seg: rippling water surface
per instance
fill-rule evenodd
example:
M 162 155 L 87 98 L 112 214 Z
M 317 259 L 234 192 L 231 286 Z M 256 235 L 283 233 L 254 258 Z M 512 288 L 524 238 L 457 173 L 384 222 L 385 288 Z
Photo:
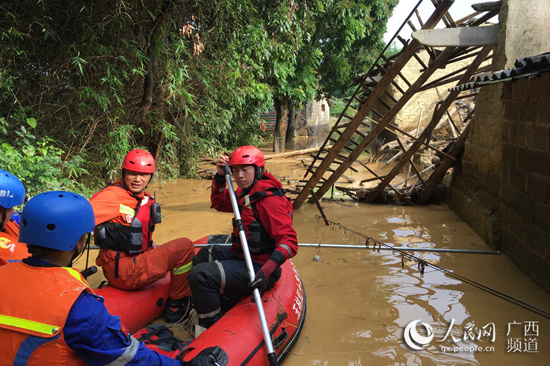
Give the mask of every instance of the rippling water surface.
M 304 284 L 307 298 L 307 317 L 301 336 L 284 363 L 285 366 L 390 365 L 547 365 L 550 358 L 550 324 L 549 320 L 456 279 L 428 265 L 422 275 L 415 260 L 387 250 L 368 250 L 363 248 L 339 249 L 323 247 L 323 243 L 351 244 L 364 245 L 366 236 L 387 244 L 413 248 L 441 248 L 471 250 L 490 250 L 475 232 L 444 204 L 412 207 L 358 204 L 347 202 L 322 202 L 326 217 L 341 226 L 325 225 L 315 205 L 306 203 L 295 212 L 294 225 L 301 243 L 320 243 L 320 247 L 302 247 L 294 260 Z M 209 181 L 180 180 L 154 187 L 158 201 L 162 204 L 164 219 L 155 232 L 155 242 L 162 243 L 184 235 L 194 240 L 209 234 L 226 234 L 230 232 L 232 214 L 217 212 L 209 208 Z M 411 251 L 415 257 L 541 308 L 550 310 L 550 296 L 523 274 L 503 255 Z M 298 159 L 267 160 L 267 167 L 285 183 L 301 178 L 303 168 Z M 404 343 L 404 331 L 408 324 L 418 319 L 411 336 L 425 340 L 430 334 L 425 325 L 431 328 L 431 340 L 420 350 L 411 349 Z M 473 353 L 472 347 L 484 348 Z M 320 262 L 312 260 L 317 255 L 321 258 Z

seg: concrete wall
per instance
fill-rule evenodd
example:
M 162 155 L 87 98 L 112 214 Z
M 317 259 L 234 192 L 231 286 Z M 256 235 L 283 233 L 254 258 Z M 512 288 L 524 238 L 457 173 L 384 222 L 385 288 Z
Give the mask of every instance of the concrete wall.
M 550 20 L 550 1 L 544 0 L 503 0 L 503 5 L 501 9 L 500 16 L 502 28 L 501 41 L 497 50 L 497 56 L 494 63 L 497 68 L 502 69 L 512 68 L 516 59 L 532 56 L 550 51 L 550 38 L 548 35 L 548 27 Z
M 517 265 L 550 291 L 550 278 L 548 258 L 548 242 L 540 236 L 548 236 L 544 228 L 550 228 L 549 222 L 540 222 L 550 219 L 548 179 L 550 171 L 547 167 L 550 161 L 547 144 L 549 127 L 548 122 L 550 100 L 548 76 L 537 79 L 491 85 L 482 87 L 477 100 L 473 128 L 466 144 L 461 168 L 453 178 L 448 203 L 491 247 L 503 249 Z M 550 22 L 550 2 L 534 0 L 504 0 L 499 17 L 502 30 L 501 39 L 496 48 L 493 63 L 493 71 L 512 68 L 516 59 L 535 55 L 550 51 L 550 39 L 547 35 L 547 26 Z
M 314 101 L 306 103 L 304 107 L 299 112 L 296 124 L 296 135 L 301 136 L 315 135 L 330 130 L 330 107 L 326 99 L 322 99 L 321 101 Z M 265 113 L 260 113 L 260 118 L 266 122 L 259 128 L 263 130 L 262 131 L 272 135 L 274 132 L 276 121 L 276 111 L 272 110 Z
M 311 135 L 316 135 L 328 131 L 330 128 L 330 107 L 326 99 L 323 99 L 319 101 L 307 102 L 300 112 L 300 115 L 307 121 L 307 125 L 297 131 L 297 134 L 306 136 Z

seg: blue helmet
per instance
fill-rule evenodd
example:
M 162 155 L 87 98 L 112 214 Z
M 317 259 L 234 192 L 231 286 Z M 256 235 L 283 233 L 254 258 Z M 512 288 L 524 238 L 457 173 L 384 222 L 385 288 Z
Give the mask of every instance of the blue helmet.
M 95 219 L 93 209 L 88 200 L 79 194 L 63 191 L 49 191 L 37 195 L 30 199 L 24 207 L 21 217 L 20 223 L 19 242 L 65 251 L 69 251 L 75 248 L 76 244 L 83 234 L 94 231 Z
M 12 174 L 4 170 L 0 169 L 0 206 L 7 209 L 16 206 L 23 204 L 25 196 L 25 189 L 23 183 L 16 177 Z

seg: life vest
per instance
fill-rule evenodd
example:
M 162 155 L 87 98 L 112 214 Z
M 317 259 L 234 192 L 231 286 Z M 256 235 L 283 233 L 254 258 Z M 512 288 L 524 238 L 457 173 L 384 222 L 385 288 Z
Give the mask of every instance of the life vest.
M 267 197 L 274 196 L 285 198 L 290 201 L 290 199 L 285 195 L 286 191 L 282 188 L 276 187 L 272 187 L 262 191 L 252 191 L 246 195 L 239 195 L 238 202 L 239 210 L 243 224 L 247 229 L 246 235 L 248 245 L 251 255 L 269 254 L 275 250 L 276 246 L 276 242 L 268 233 L 257 216 L 255 206 L 258 201 Z M 238 229 L 234 218 L 233 223 L 234 232 L 232 236 L 233 243 L 237 243 L 238 245 L 242 245 L 238 234 Z
M 103 249 L 109 249 L 117 251 L 121 251 L 132 254 L 143 252 L 152 247 L 152 234 L 155 228 L 154 200 L 152 196 L 145 192 L 139 196 L 129 191 L 121 185 L 115 184 L 106 187 L 104 190 L 113 189 L 122 189 L 128 193 L 129 202 L 120 202 L 120 214 L 125 216 L 129 215 L 133 217 L 130 223 L 111 222 L 111 221 L 102 223 L 96 226 L 94 237 L 96 245 Z M 92 199 L 99 194 L 102 190 L 94 195 Z M 134 211 L 133 207 L 134 203 L 136 207 Z
M 0 231 L 0 257 L 8 262 L 15 261 L 19 261 L 29 256 L 26 244 L 18 242 L 18 238 L 16 232 L 15 234 L 14 228 L 18 233 L 18 227 L 10 221 L 2 231 Z
M 89 286 L 77 270 L 65 267 L 34 267 L 21 262 L 0 266 L 0 292 L 3 296 L 0 300 L 0 352 L 3 364 L 16 365 L 85 365 L 84 360 L 74 351 L 68 347 L 64 339 L 63 330 L 70 310 L 76 300 L 83 291 L 93 292 Z

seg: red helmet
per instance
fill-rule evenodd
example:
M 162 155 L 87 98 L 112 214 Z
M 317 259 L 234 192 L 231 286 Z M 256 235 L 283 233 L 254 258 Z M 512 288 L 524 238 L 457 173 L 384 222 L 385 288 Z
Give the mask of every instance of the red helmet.
M 129 152 L 125 157 L 122 166 L 123 169 L 138 172 L 140 173 L 153 174 L 155 170 L 155 161 L 153 156 L 148 152 L 144 150 L 140 149 L 136 149 Z
M 264 156 L 261 151 L 257 148 L 252 146 L 242 146 L 233 151 L 230 156 L 228 166 L 239 165 L 254 165 L 261 168 L 265 168 L 265 161 Z

